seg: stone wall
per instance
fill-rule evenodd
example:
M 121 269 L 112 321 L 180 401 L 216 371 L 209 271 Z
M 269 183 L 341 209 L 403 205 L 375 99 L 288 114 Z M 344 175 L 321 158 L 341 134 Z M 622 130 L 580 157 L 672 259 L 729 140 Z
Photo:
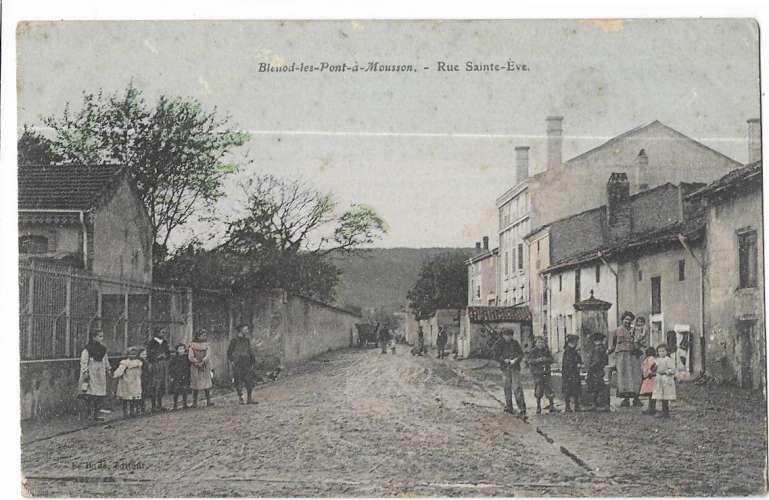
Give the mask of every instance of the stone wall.
M 231 378 L 226 352 L 230 340 L 235 334 L 235 327 L 242 322 L 252 326 L 252 343 L 255 347 L 259 372 L 267 372 L 277 367 L 291 368 L 326 352 L 351 346 L 354 338 L 354 324 L 361 322 L 360 316 L 348 311 L 306 298 L 291 295 L 282 290 L 257 290 L 237 296 L 199 292 L 193 299 L 193 330 L 207 329 L 211 362 L 217 384 L 228 385 Z M 79 359 L 63 359 L 28 362 L 22 362 L 20 374 L 21 390 L 21 419 L 72 413 L 77 409 L 77 384 L 79 373 Z M 112 363 L 115 367 L 120 358 L 114 358 Z

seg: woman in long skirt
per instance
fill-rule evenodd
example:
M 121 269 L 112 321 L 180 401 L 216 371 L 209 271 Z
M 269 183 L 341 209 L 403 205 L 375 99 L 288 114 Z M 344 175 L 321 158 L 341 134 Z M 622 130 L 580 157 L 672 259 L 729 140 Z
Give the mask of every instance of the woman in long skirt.
M 207 342 L 207 332 L 203 329 L 198 331 L 188 349 L 188 358 L 191 364 L 190 371 L 190 385 L 193 395 L 193 407 L 197 407 L 198 395 L 200 389 L 204 391 L 207 403 L 207 406 L 212 406 L 210 399 L 210 390 L 212 387 L 211 371 L 209 359 L 209 346 Z
M 615 363 L 617 374 L 617 396 L 623 399 L 620 407 L 630 407 L 630 398 L 634 407 L 643 406 L 639 399 L 639 392 L 641 384 L 641 354 L 640 345 L 636 339 L 631 326 L 634 317 L 633 313 L 626 311 L 621 316 L 622 325 L 613 332 L 609 340 L 609 354 L 614 354 Z
M 88 416 L 94 420 L 104 420 L 100 413 L 101 403 L 107 395 L 107 380 L 111 370 L 107 353 L 107 349 L 104 345 L 104 336 L 101 330 L 96 330 L 90 334 L 89 342 L 82 351 L 80 359 L 79 397 L 85 400 L 88 406 Z

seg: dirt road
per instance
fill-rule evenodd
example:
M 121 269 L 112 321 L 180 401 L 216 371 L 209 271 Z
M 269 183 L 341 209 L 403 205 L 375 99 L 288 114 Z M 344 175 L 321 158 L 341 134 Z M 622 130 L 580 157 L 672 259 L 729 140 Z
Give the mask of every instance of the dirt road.
M 501 412 L 498 387 L 474 379 L 452 361 L 413 357 L 404 352 L 385 356 L 374 350 L 364 351 L 350 350 L 327 355 L 280 382 L 258 389 L 256 406 L 238 405 L 235 396 L 220 399 L 215 407 L 167 413 L 110 424 L 23 446 L 22 465 L 30 494 L 37 496 L 365 496 L 594 495 L 651 494 L 640 477 L 614 476 L 595 464 L 612 463 L 611 448 L 603 446 L 573 450 L 546 426 L 563 416 L 548 416 L 525 423 Z

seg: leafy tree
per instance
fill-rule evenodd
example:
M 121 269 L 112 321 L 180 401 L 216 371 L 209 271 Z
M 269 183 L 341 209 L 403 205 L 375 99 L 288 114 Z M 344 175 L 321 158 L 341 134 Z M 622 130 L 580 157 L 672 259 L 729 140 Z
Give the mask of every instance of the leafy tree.
M 86 164 L 114 163 L 128 166 L 135 180 L 141 197 L 151 219 L 156 262 L 165 258 L 169 239 L 174 230 L 186 223 L 201 209 L 211 208 L 222 195 L 222 179 L 237 169 L 228 159 L 235 148 L 243 145 L 249 138 L 248 134 L 230 128 L 230 116 L 220 116 L 216 108 L 211 111 L 204 110 L 198 101 L 162 95 L 154 105 L 147 104 L 140 90 L 129 84 L 124 92 L 106 95 L 102 92 L 84 93 L 82 107 L 74 112 L 67 103 L 61 116 L 48 116 L 43 122 L 55 132 L 55 137 L 50 141 L 52 150 L 65 163 L 75 162 Z
M 467 290 L 468 286 L 466 261 L 468 256 L 465 252 L 455 251 L 439 254 L 425 261 L 420 271 L 418 279 L 407 295 L 410 307 L 418 319 L 426 319 L 432 316 L 438 308 L 459 308 L 467 305 Z
M 61 162 L 62 158 L 54 150 L 52 142 L 41 134 L 35 131 L 31 128 L 25 125 L 22 133 L 18 140 L 17 149 L 17 153 L 18 165 L 21 167 L 39 165 L 52 165 Z
M 208 252 L 198 243 L 183 249 L 161 267 L 158 277 L 172 283 L 194 286 L 225 287 L 236 289 L 259 288 L 279 288 L 327 302 L 333 302 L 341 271 L 326 258 L 330 252 L 339 251 L 346 252 L 355 251 L 379 238 L 387 229 L 384 220 L 371 208 L 364 205 L 354 205 L 339 214 L 332 194 L 319 192 L 300 181 L 283 180 L 269 175 L 255 178 L 241 185 L 245 198 L 238 214 L 217 221 L 226 227 L 222 244 Z

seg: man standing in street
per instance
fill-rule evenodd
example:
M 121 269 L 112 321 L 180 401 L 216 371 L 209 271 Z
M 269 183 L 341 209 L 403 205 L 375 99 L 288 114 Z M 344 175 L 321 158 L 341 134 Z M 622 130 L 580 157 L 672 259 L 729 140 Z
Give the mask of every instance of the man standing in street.
M 520 413 L 519 414 L 524 421 L 526 420 L 526 406 L 521 381 L 521 364 L 524 354 L 519 343 L 514 338 L 514 330 L 507 328 L 501 331 L 501 338 L 496 347 L 496 359 L 499 363 L 504 376 L 505 408 L 505 412 L 513 414 L 514 412 L 512 399 L 514 395 Z
M 252 393 L 254 386 L 254 377 L 255 357 L 249 337 L 250 329 L 247 324 L 242 324 L 237 327 L 237 336 L 231 340 L 227 351 L 227 357 L 231 364 L 235 388 L 239 398 L 240 404 L 255 404 L 256 402 L 252 400 Z M 242 388 L 245 386 L 247 393 L 247 400 L 244 402 Z
M 381 354 L 387 354 L 387 347 L 390 337 L 389 326 L 388 322 L 383 325 L 379 326 L 378 332 L 378 336 L 377 341 L 381 350 Z
M 445 349 L 448 339 L 446 330 L 444 326 L 439 326 L 439 329 L 436 341 L 438 349 L 438 358 L 441 359 L 445 357 Z
M 425 347 L 424 342 L 424 334 L 422 326 L 418 326 L 418 335 L 416 345 L 411 351 L 412 355 L 424 356 Z

